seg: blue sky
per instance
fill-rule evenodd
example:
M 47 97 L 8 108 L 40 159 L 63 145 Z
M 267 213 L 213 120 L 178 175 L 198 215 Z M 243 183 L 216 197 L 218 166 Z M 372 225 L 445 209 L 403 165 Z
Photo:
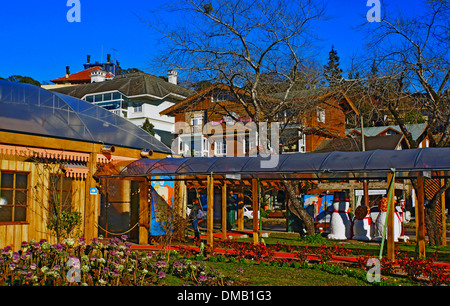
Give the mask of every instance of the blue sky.
M 106 54 L 111 53 L 114 60 L 119 60 L 123 69 L 134 67 L 145 71 L 149 70 L 152 55 L 157 49 L 157 37 L 148 26 L 141 22 L 136 15 L 145 18 L 149 16 L 149 11 L 155 9 L 166 0 L 81 0 L 81 23 L 69 23 L 65 17 L 70 7 L 66 6 L 67 0 L 25 0 L 21 1 L 1 1 L 0 6 L 0 31 L 1 35 L 0 56 L 0 77 L 7 77 L 14 74 L 32 77 L 41 82 L 60 77 L 65 74 L 65 67 L 69 66 L 72 73 L 82 70 L 88 53 L 93 61 L 106 60 Z M 329 51 L 333 44 L 341 59 L 341 65 L 344 70 L 351 62 L 351 57 L 359 52 L 363 52 L 364 42 L 364 35 L 353 28 L 365 22 L 365 16 L 369 8 L 366 0 L 328 0 L 328 13 L 333 18 L 319 25 L 316 32 L 324 39 L 319 42 L 322 50 L 317 59 L 321 64 L 325 63 Z M 394 9 L 398 9 L 405 13 L 415 14 L 421 10 L 423 0 L 389 0 L 389 5 Z

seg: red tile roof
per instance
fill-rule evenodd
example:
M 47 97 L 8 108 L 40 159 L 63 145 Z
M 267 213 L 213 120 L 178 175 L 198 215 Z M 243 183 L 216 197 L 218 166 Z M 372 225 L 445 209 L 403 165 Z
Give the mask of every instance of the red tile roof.
M 66 78 L 66 76 L 62 77 L 52 80 L 51 81 L 55 83 L 67 83 L 65 82 L 81 84 L 85 83 L 89 83 L 91 82 L 91 78 L 90 77 L 91 71 L 98 70 L 102 70 L 101 67 L 96 66 L 73 74 L 70 74 L 68 78 Z M 112 77 L 114 76 L 107 72 L 106 74 L 106 78 L 114 78 Z

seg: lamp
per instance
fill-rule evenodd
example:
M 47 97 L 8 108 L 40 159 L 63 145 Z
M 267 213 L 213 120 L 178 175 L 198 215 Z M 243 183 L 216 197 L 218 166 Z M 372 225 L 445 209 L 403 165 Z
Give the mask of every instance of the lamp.
M 106 145 L 101 148 L 101 153 L 104 154 L 110 154 L 114 152 L 115 151 L 115 147 L 113 146 Z
M 142 149 L 140 154 L 142 158 L 149 158 L 153 153 L 153 151 L 149 149 Z

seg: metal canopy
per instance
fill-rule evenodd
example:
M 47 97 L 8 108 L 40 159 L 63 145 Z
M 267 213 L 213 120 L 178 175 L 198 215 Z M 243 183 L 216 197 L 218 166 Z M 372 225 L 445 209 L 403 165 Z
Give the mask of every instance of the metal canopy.
M 231 175 L 240 175 L 241 179 L 259 178 L 264 179 L 343 179 L 347 180 L 356 179 L 385 179 L 387 173 L 395 170 L 397 178 L 414 178 L 423 173 L 427 176 L 442 177 L 450 175 L 450 148 L 421 148 L 423 149 L 400 150 L 380 150 L 361 152 L 343 152 L 337 151 L 326 153 L 298 153 L 274 156 L 269 156 L 274 161 L 278 160 L 273 167 L 262 167 L 262 161 L 268 162 L 269 157 L 203 157 L 152 159 L 142 159 L 134 161 L 116 171 L 111 171 L 111 167 L 99 170 L 95 177 L 137 177 L 173 176 L 177 180 L 181 175 L 185 179 L 213 174 L 217 177 Z
M 53 92 L 33 85 L 11 82 L 0 80 L 0 130 L 75 140 L 140 149 L 147 149 L 157 152 L 170 154 L 173 152 L 168 147 L 151 135 L 124 118 L 95 105 L 79 99 L 59 93 Z

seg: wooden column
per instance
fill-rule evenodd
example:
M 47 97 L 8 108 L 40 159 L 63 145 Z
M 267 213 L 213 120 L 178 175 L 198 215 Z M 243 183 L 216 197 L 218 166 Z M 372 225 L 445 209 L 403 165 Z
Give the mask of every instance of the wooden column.
M 89 156 L 89 160 L 87 164 L 88 170 L 88 174 L 86 178 L 85 193 L 86 194 L 84 216 L 84 236 L 89 244 L 93 237 L 98 237 L 98 230 L 97 226 L 99 214 L 100 206 L 100 195 L 90 193 L 90 188 L 98 186 L 93 177 L 96 171 L 97 165 L 97 154 L 93 151 Z
M 447 246 L 447 242 L 446 241 L 447 237 L 446 232 L 446 221 L 445 208 L 446 210 L 445 203 L 445 191 L 441 196 L 441 207 L 442 233 L 442 246 Z M 441 187 L 444 186 L 445 182 L 445 180 L 443 179 L 441 179 Z
M 395 248 L 394 235 L 395 205 L 394 201 L 395 195 L 395 187 L 394 176 L 392 173 L 388 173 L 387 179 L 388 197 L 388 206 L 389 212 L 388 210 L 387 231 L 387 258 L 392 261 L 396 260 L 395 259 Z
M 214 212 L 213 208 L 214 196 L 214 180 L 212 175 L 207 176 L 207 245 L 211 247 L 213 247 L 213 212 Z
M 252 198 L 253 218 L 253 242 L 254 244 L 258 244 L 259 240 L 258 232 L 259 222 L 259 208 L 258 187 L 258 183 L 256 178 L 252 178 Z
M 243 231 L 244 229 L 244 195 L 243 188 L 238 188 L 240 189 L 238 193 L 238 214 L 237 212 L 238 220 L 237 227 L 239 231 Z
M 140 202 L 139 209 L 140 207 L 139 222 L 139 244 L 144 245 L 149 243 L 150 218 L 149 181 L 146 177 L 145 180 L 140 183 Z
M 225 182 L 222 187 L 222 231 L 222 239 L 227 239 L 227 185 Z
M 418 186 L 417 194 L 417 206 L 416 223 L 416 227 L 417 241 L 419 249 L 419 258 L 426 258 L 425 239 L 425 223 L 424 200 L 424 177 L 419 173 L 417 180 L 417 188 Z

